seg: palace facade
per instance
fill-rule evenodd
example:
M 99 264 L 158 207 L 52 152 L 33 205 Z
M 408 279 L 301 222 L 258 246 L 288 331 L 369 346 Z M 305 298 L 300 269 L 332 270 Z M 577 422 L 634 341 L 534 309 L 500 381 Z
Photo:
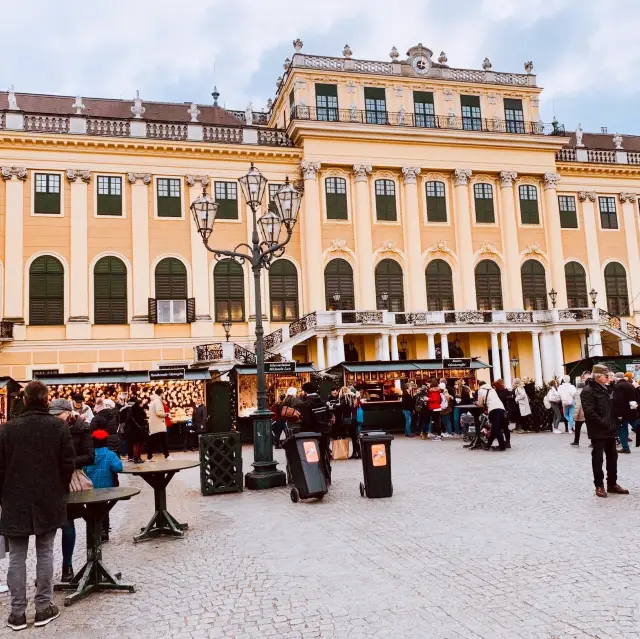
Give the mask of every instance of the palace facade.
M 220 204 L 211 244 L 227 250 L 251 238 L 251 215 L 237 182 L 253 162 L 269 181 L 264 208 L 288 176 L 304 193 L 299 221 L 284 254 L 263 273 L 263 309 L 269 356 L 313 362 L 321 368 L 346 360 L 385 360 L 467 356 L 491 363 L 493 377 L 530 376 L 540 384 L 581 356 L 640 352 L 640 262 L 637 195 L 640 191 L 640 140 L 630 136 L 568 132 L 556 122 L 539 122 L 540 89 L 530 61 L 521 73 L 497 72 L 486 58 L 480 70 L 457 69 L 419 43 L 401 56 L 394 46 L 387 61 L 356 60 L 348 46 L 338 58 L 305 54 L 298 39 L 266 111 L 229 111 L 217 105 L 218 92 L 210 105 L 96 99 L 0 92 L 0 208 L 1 328 L 0 373 L 23 381 L 44 371 L 66 373 L 198 364 L 222 368 L 253 359 L 254 295 L 248 266 L 215 258 L 204 248 L 188 209 L 204 187 Z M 232 322 L 228 340 L 222 325 L 225 319 Z

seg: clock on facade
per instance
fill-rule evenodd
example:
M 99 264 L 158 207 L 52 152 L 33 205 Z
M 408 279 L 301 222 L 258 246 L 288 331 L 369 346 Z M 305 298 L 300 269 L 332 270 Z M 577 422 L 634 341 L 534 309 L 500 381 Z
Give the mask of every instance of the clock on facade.
M 429 58 L 423 55 L 417 55 L 412 58 L 411 65 L 413 69 L 416 73 L 420 75 L 424 75 L 428 73 L 430 69 L 431 64 Z

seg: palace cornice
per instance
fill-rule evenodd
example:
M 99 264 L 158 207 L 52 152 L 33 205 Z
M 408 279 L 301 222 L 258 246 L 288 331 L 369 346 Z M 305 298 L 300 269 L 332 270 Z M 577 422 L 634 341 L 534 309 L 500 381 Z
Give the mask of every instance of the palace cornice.
M 578 176 L 583 177 L 586 175 L 591 175 L 601 177 L 622 177 L 631 176 L 640 178 L 640 165 L 630 165 L 620 164 L 616 165 L 610 164 L 580 163 L 564 163 L 558 162 L 556 165 L 557 171 L 563 176 Z
M 240 144 L 235 145 L 215 143 L 181 142 L 144 139 L 126 139 L 85 136 L 49 135 L 36 134 L 34 135 L 2 131 L 0 135 L 0 147 L 20 150 L 37 148 L 42 149 L 54 148 L 59 150 L 108 152 L 155 156 L 159 154 L 174 156 L 217 155 L 232 158 L 266 158 L 283 161 L 289 160 L 296 161 L 302 157 L 304 150 L 293 147 L 276 147 Z

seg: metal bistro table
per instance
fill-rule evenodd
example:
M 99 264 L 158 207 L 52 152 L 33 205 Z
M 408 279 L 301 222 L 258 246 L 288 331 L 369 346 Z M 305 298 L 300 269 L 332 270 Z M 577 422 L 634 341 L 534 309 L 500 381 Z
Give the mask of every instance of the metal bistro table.
M 120 583 L 111 574 L 102 561 L 101 527 L 103 518 L 119 500 L 128 500 L 139 493 L 141 489 L 126 487 L 113 487 L 115 488 L 94 489 L 70 493 L 67 499 L 67 504 L 82 506 L 82 516 L 86 523 L 86 530 L 87 562 L 69 583 L 60 583 L 53 585 L 56 591 L 72 590 L 76 591 L 65 597 L 64 605 L 68 606 L 82 599 L 93 592 L 110 590 L 135 592 L 135 584 Z
M 182 460 L 178 461 L 170 461 L 146 462 L 142 464 L 124 463 L 122 473 L 126 474 L 139 475 L 154 489 L 155 507 L 155 513 L 146 527 L 141 528 L 141 533 L 134 537 L 134 542 L 150 539 L 162 535 L 182 537 L 184 530 L 188 529 L 188 523 L 181 524 L 168 512 L 167 507 L 166 487 L 177 472 L 200 465 L 200 460 Z

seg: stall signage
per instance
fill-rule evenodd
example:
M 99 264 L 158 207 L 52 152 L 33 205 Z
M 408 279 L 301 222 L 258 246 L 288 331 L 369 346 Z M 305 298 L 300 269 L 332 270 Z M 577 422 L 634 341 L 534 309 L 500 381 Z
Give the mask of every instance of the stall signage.
M 443 359 L 443 369 L 447 370 L 458 369 L 464 369 L 471 368 L 471 358 L 452 358 L 448 359 Z
M 59 369 L 41 369 L 37 370 L 32 370 L 32 378 L 35 379 L 42 377 L 54 376 L 59 374 Z
M 269 362 L 265 363 L 265 373 L 296 373 L 296 362 L 294 361 L 292 362 Z
M 149 371 L 149 380 L 181 380 L 185 379 L 185 368 L 176 368 L 174 369 L 166 369 Z
M 99 373 L 107 373 L 120 372 L 124 372 L 126 368 L 122 367 L 99 367 L 98 370 Z

